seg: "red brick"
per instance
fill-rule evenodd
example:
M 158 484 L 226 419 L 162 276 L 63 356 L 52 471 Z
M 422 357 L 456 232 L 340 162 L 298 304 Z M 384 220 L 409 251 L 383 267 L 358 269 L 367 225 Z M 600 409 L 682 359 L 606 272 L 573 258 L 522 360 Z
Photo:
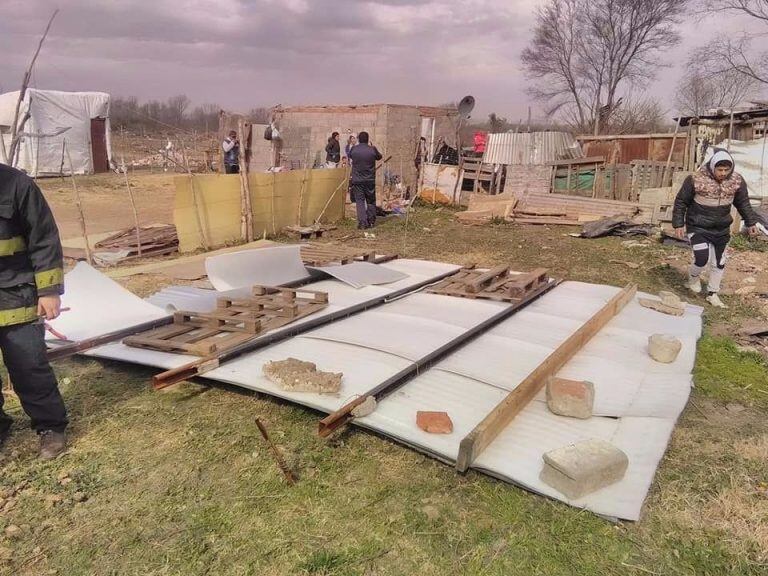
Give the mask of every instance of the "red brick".
M 594 387 L 592 383 L 558 378 L 552 378 L 547 382 L 546 396 L 548 406 L 551 412 L 559 415 L 585 419 L 591 417 L 592 413 L 594 397 Z
M 419 428 L 429 433 L 440 434 L 449 434 L 453 432 L 453 425 L 451 420 L 447 413 L 443 412 L 423 411 L 418 411 L 416 420 Z

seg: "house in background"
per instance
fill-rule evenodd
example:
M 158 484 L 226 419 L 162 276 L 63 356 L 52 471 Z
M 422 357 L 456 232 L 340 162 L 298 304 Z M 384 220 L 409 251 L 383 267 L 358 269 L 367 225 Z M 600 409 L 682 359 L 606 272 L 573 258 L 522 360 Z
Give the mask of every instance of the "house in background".
M 109 171 L 112 158 L 109 120 L 110 98 L 109 94 L 98 92 L 69 92 L 28 89 L 19 111 L 20 119 L 29 113 L 29 118 L 23 129 L 21 142 L 14 165 L 34 177 L 70 174 L 69 162 L 65 150 L 65 144 L 71 158 L 73 171 L 77 174 L 89 174 Z M 0 131 L 4 146 L 0 146 L 0 161 L 11 164 L 11 159 L 2 157 L 10 151 L 12 125 L 19 95 L 17 91 L 0 95 Z

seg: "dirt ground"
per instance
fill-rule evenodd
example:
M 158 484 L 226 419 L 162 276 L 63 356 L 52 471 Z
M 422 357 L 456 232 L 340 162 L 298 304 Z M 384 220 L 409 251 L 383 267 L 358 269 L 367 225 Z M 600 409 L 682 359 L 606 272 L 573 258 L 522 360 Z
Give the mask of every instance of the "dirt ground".
M 88 234 L 95 234 L 120 230 L 135 225 L 124 174 L 106 173 L 92 176 L 76 177 L 75 179 L 80 195 Z M 175 191 L 173 181 L 174 173 L 150 173 L 146 171 L 130 172 L 129 179 L 136 203 L 140 224 L 161 223 L 173 223 L 173 205 Z M 63 240 L 82 236 L 78 212 L 71 178 L 45 178 L 37 181 L 53 211 Z
M 705 309 L 705 332 L 698 347 L 693 393 L 655 478 L 640 522 L 615 524 L 473 472 L 461 477 L 450 467 L 364 430 L 351 429 L 326 442 L 315 435 L 320 414 L 276 399 L 228 387 L 185 383 L 157 393 L 148 386 L 153 370 L 81 357 L 59 362 L 55 366 L 71 416 L 71 448 L 66 456 L 46 464 L 35 459 L 36 441 L 15 398 L 7 406 L 17 423 L 14 437 L 0 454 L 0 574 L 19 576 L 52 574 L 231 575 L 547 575 L 768 575 L 768 364 L 761 353 L 740 349 L 734 333 L 744 321 L 768 318 L 765 277 L 768 261 L 764 245 L 737 240 L 726 277 L 730 292 L 754 284 L 752 293 L 725 295 L 729 310 Z M 482 266 L 509 263 L 522 270 L 545 266 L 556 277 L 621 286 L 635 281 L 643 291 L 672 290 L 695 304 L 706 305 L 702 297 L 685 294 L 683 273 L 688 253 L 650 240 L 570 238 L 573 228 L 500 225 L 464 226 L 457 223 L 451 210 L 419 207 L 407 218 L 388 218 L 366 239 L 347 220 L 324 239 L 332 243 L 375 248 L 377 252 Z M 300 478 L 294 487 L 286 486 L 253 421 L 260 417 Z M 86 196 L 86 207 L 101 205 L 116 223 L 122 215 L 108 208 L 121 191 L 107 177 Z M 153 176 L 146 181 L 145 199 L 160 213 L 170 214 L 158 199 L 171 196 L 167 177 Z M 119 279 L 128 289 L 145 296 L 169 282 L 155 273 Z M 63 229 L 68 226 L 65 200 L 59 203 Z

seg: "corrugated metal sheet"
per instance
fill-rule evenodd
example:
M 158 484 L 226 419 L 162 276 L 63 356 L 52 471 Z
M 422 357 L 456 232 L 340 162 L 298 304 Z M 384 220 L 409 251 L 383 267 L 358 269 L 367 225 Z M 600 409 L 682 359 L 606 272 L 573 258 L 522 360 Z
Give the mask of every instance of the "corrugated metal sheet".
M 489 134 L 485 153 L 482 162 L 492 164 L 543 165 L 561 160 L 577 159 L 585 156 L 578 141 L 569 133 L 561 132 L 547 132 L 515 133 Z

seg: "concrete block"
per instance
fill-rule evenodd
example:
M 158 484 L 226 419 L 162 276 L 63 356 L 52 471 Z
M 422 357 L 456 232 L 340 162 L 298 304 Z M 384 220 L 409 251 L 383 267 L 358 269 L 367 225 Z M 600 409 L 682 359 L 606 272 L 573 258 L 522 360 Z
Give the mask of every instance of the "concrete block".
M 540 474 L 540 480 L 563 494 L 570 499 L 577 499 L 617 482 L 623 478 L 628 466 L 628 458 L 625 453 L 608 442 L 600 439 L 592 439 L 553 450 L 544 454 L 544 465 Z
M 559 378 L 550 378 L 546 387 L 546 397 L 549 410 L 555 414 L 574 418 L 587 419 L 592 416 L 594 400 L 594 384 L 587 381 L 577 381 Z
M 649 355 L 656 361 L 662 363 L 671 363 L 675 361 L 682 347 L 682 343 L 674 336 L 665 334 L 654 334 L 649 337 L 648 344 Z
M 429 433 L 440 434 L 449 434 L 453 432 L 453 425 L 451 420 L 447 413 L 443 412 L 423 411 L 417 411 L 417 426 L 421 429 Z
M 661 291 L 659 294 L 659 300 L 641 298 L 637 301 L 643 306 L 669 315 L 680 316 L 684 315 L 686 306 L 686 302 L 682 301 L 677 295 L 672 292 L 666 291 Z

